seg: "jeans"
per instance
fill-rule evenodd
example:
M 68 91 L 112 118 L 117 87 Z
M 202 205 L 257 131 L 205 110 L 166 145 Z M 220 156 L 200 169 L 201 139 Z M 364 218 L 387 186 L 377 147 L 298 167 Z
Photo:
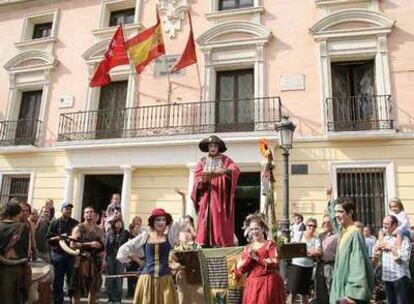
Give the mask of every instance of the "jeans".
M 71 272 L 73 268 L 75 259 L 74 256 L 71 256 L 65 253 L 56 252 L 52 250 L 50 256 L 52 264 L 54 268 L 54 279 L 53 288 L 54 304 L 64 304 L 64 293 L 63 289 L 65 276 L 67 277 L 67 282 L 70 282 L 70 278 Z
M 392 282 L 385 281 L 385 286 L 387 302 L 390 304 L 408 304 L 408 291 L 409 283 L 410 279 L 409 278 L 405 276 L 405 277 L 399 279 L 395 281 L 390 281 Z
M 108 278 L 105 280 L 106 284 L 106 289 L 108 296 L 108 302 L 121 302 L 122 296 L 122 288 L 123 282 L 122 278 Z M 124 266 L 117 260 L 115 256 L 108 255 L 106 258 L 107 266 L 107 275 L 116 275 L 121 274 L 124 270 Z
M 315 288 L 315 295 L 318 303 L 322 304 L 329 303 L 329 295 L 333 276 L 334 264 L 332 263 L 325 263 L 321 261 L 317 263 L 314 282 Z

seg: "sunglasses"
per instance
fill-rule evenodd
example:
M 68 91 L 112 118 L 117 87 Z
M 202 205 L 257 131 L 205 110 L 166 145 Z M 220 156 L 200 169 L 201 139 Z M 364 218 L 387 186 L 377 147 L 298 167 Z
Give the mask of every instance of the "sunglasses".
M 311 224 L 307 224 L 308 227 L 311 227 L 316 228 L 316 225 Z

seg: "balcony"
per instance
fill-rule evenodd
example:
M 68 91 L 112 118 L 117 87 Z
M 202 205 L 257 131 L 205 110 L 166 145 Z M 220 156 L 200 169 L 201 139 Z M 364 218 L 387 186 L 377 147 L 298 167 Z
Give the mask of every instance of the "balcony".
M 368 95 L 364 96 L 358 96 L 336 97 L 326 99 L 327 111 L 327 123 L 328 131 L 332 132 L 351 131 L 380 130 L 388 130 L 394 128 L 394 121 L 392 107 L 392 100 L 390 95 Z
M 14 121 L 0 121 L 0 146 L 12 146 L 31 145 L 36 146 L 38 143 L 41 127 L 42 121 L 35 119 L 36 120 L 28 119 L 22 119 Z
M 266 97 L 262 98 L 238 100 L 180 103 L 165 105 L 143 106 L 138 107 L 117 109 L 77 112 L 61 114 L 58 135 L 58 141 L 82 141 L 103 139 L 134 138 L 153 136 L 163 136 L 220 132 L 239 132 L 272 131 L 276 122 L 280 121 L 281 113 L 281 101 L 279 97 Z

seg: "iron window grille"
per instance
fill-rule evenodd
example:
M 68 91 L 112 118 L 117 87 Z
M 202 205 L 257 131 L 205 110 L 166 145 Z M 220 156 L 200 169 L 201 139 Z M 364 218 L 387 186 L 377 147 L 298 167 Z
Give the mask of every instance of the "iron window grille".
M 1 186 L 0 197 L 0 204 L 4 204 L 10 201 L 11 198 L 17 198 L 22 201 L 27 201 L 28 197 L 29 188 L 30 180 L 30 175 L 26 174 L 13 174 L 8 175 L 3 175 Z
M 344 168 L 337 170 L 337 189 L 338 197 L 349 198 L 355 202 L 357 210 L 356 212 L 357 220 L 370 227 L 376 231 L 382 227 L 382 220 L 385 215 L 386 193 L 385 168 Z

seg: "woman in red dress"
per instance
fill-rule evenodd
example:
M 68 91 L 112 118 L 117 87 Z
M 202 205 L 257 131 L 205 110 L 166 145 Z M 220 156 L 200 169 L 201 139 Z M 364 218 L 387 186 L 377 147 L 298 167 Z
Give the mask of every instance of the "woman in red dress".
M 236 275 L 247 273 L 247 279 L 243 294 L 243 304 L 285 304 L 285 292 L 283 280 L 278 272 L 278 260 L 276 246 L 274 242 L 266 239 L 265 234 L 268 229 L 261 215 L 255 214 L 247 217 L 245 223 L 248 230 L 248 234 L 252 242 L 244 248 L 241 259 L 237 264 L 236 269 Z

